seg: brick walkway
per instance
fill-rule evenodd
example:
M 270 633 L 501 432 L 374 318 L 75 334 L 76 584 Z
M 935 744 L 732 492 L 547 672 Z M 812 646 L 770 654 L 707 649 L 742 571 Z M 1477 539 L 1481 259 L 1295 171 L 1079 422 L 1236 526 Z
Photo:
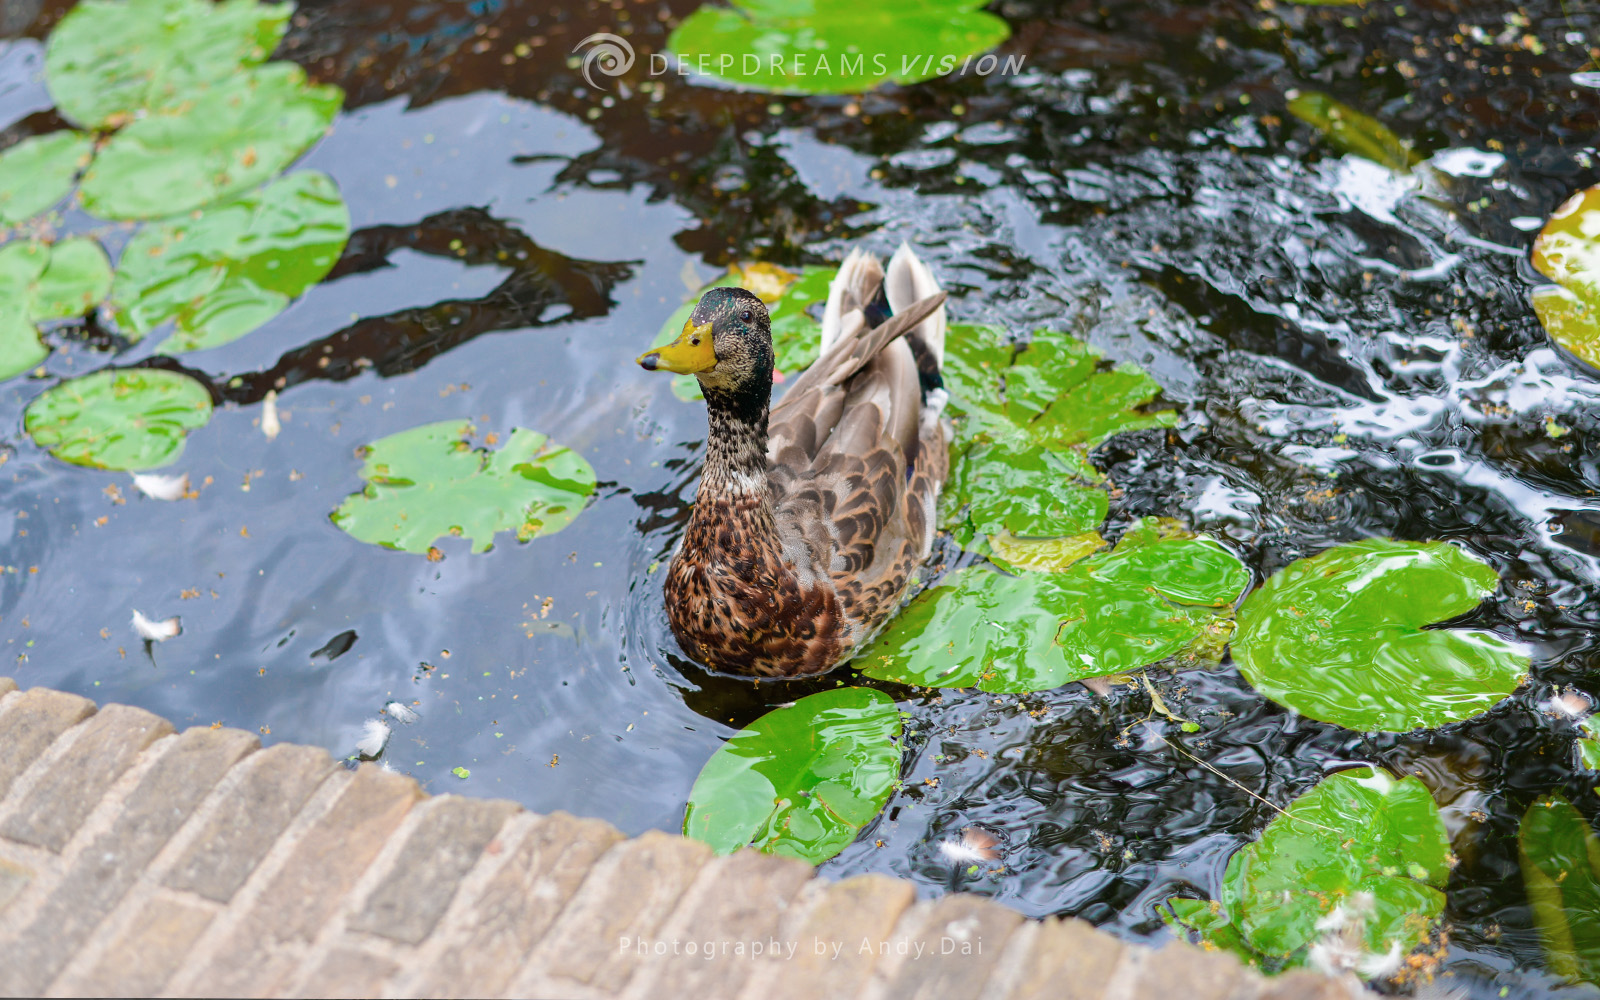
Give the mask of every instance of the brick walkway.
M 347 771 L 320 749 L 284 743 L 262 750 L 254 734 L 196 727 L 181 733 L 146 711 L 39 688 L 24 692 L 0 677 L 0 995 L 692 997 L 696 1000 L 837 997 L 929 998 L 1006 997 L 1331 1000 L 1348 995 L 1342 985 L 1303 973 L 1264 982 L 1228 957 L 1173 943 L 1155 951 L 1125 944 L 1078 921 L 1028 921 L 1002 906 L 962 894 L 918 904 L 911 884 L 877 875 L 830 882 L 812 878 L 810 865 L 748 851 L 718 860 L 697 842 L 654 832 L 630 840 L 600 821 L 528 813 L 512 802 L 424 795 L 412 779 L 367 765 Z

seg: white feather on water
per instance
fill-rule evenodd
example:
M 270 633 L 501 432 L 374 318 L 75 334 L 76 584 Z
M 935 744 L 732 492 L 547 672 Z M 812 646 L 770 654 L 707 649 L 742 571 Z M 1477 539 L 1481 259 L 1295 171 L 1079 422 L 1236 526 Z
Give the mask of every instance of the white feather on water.
M 263 433 L 269 441 L 275 439 L 281 431 L 281 424 L 277 407 L 277 395 L 276 390 L 269 390 L 265 396 L 260 426 Z
M 384 710 L 387 715 L 399 722 L 405 724 L 414 723 L 419 717 L 418 713 L 410 707 L 399 701 L 390 701 L 384 706 Z
M 135 632 L 144 640 L 161 642 L 181 634 L 181 620 L 176 616 L 160 621 L 155 621 L 146 617 L 135 608 L 132 613 L 131 624 Z
M 190 482 L 187 474 L 171 475 L 162 475 L 146 473 L 133 474 L 133 481 L 136 488 L 153 499 L 168 501 L 176 501 L 186 497 L 190 488 Z
M 364 725 L 362 735 L 357 744 L 357 749 L 363 757 L 373 758 L 382 753 L 390 737 L 392 731 L 389 725 L 381 719 L 369 719 Z

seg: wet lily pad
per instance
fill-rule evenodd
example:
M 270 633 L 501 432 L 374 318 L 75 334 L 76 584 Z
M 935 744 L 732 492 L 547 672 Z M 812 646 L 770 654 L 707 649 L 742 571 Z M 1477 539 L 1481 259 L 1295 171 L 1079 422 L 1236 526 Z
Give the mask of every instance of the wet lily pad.
M 338 259 L 349 236 L 349 213 L 332 179 L 318 171 L 298 171 L 260 189 L 206 207 L 194 213 L 144 227 L 132 238 L 119 263 L 111 299 L 120 325 L 135 341 L 169 320 L 177 325 L 173 336 L 161 344 L 160 352 L 169 354 L 220 346 L 256 329 L 327 274 Z
M 1379 121 L 1354 109 L 1321 92 L 1300 92 L 1287 102 L 1287 111 L 1321 131 L 1336 148 L 1372 161 L 1396 171 L 1407 171 L 1418 159 L 1411 147 Z
M 842 688 L 811 695 L 761 716 L 720 748 L 704 766 L 690 793 L 683 833 L 708 844 L 719 854 L 729 854 L 751 843 L 764 852 L 800 858 L 815 864 L 832 857 L 848 845 L 883 806 L 899 775 L 901 719 L 890 697 L 868 688 Z
M 253 186 L 275 176 L 324 134 L 342 104 L 342 93 L 336 87 L 307 84 L 304 71 L 292 63 L 277 62 L 234 73 L 177 108 L 138 119 L 115 134 L 96 157 L 80 183 L 85 207 L 94 214 L 113 219 L 146 219 L 176 215 Z
M 1064 572 L 1029 572 L 1013 578 L 978 566 L 959 570 L 940 585 L 922 593 L 854 663 L 865 676 L 924 686 L 1006 692 L 1047 690 L 1078 680 L 1136 669 L 1181 652 L 1227 616 L 1249 581 L 1248 572 L 1236 557 L 1210 538 L 1191 536 L 1151 517 L 1129 531 L 1114 550 L 1087 557 Z
M 1555 210 L 1534 242 L 1532 260 L 1535 268 L 1558 284 L 1534 290 L 1533 304 L 1541 322 L 1554 341 L 1591 366 L 1600 369 L 1600 186 L 1580 191 Z
M 116 127 L 139 112 L 170 108 L 195 98 L 197 90 L 231 76 L 241 68 L 265 61 L 282 37 L 293 7 L 292 3 L 257 3 L 252 0 L 84 0 L 64 16 L 51 34 L 46 47 L 45 80 L 61 114 L 82 126 L 93 128 Z
M 1582 816 L 1565 798 L 1557 794 L 1536 800 L 1525 813 L 1519 833 L 1519 857 L 1527 895 L 1551 971 L 1570 980 L 1600 984 L 1600 839 Z
M 1184 899 L 1170 901 L 1175 918 L 1215 944 L 1262 960 L 1273 969 L 1303 965 L 1310 947 L 1324 936 L 1340 936 L 1371 956 L 1386 956 L 1396 947 L 1403 954 L 1422 944 L 1444 904 L 1443 892 L 1453 861 L 1444 824 L 1428 789 L 1414 777 L 1395 779 L 1384 771 L 1360 768 L 1334 774 L 1297 799 L 1268 825 L 1259 840 L 1240 850 L 1230 859 L 1216 904 Z
M 812 94 L 860 93 L 886 82 L 915 83 L 960 70 L 967 58 L 987 52 L 1010 36 L 1004 20 L 983 10 L 984 0 L 890 0 L 870 5 L 844 0 L 735 0 L 732 9 L 705 4 L 681 22 L 668 39 L 669 49 L 695 70 L 746 88 L 785 93 Z
M 1086 457 L 1089 451 L 1116 433 L 1174 424 L 1176 413 L 1140 411 L 1160 392 L 1160 385 L 1134 364 L 1104 368 L 1099 351 L 1064 333 L 1039 329 L 1020 350 L 996 327 L 956 325 L 949 330 L 944 376 L 957 433 L 952 449 L 952 475 L 941 499 L 943 526 L 953 529 L 964 546 L 980 535 L 1050 537 L 1078 535 L 1098 528 L 1108 511 L 1108 496 L 1098 484 L 1103 478 Z
M 520 542 L 562 530 L 581 512 L 597 484 L 593 469 L 576 451 L 551 443 L 545 435 L 523 428 L 515 428 L 497 452 L 471 446 L 468 440 L 474 428 L 465 421 L 443 421 L 417 427 L 380 439 L 367 446 L 360 475 L 368 483 L 362 491 L 350 495 L 330 517 L 340 528 L 361 541 L 423 554 L 443 535 L 468 537 L 474 552 L 488 551 L 498 531 L 515 531 Z
M 1448 543 L 1371 539 L 1341 546 L 1283 568 L 1247 599 L 1239 614 L 1233 653 L 1245 678 L 1265 696 L 1307 716 L 1360 731 L 1399 731 L 1444 725 L 1480 714 L 1509 695 L 1524 678 L 1530 662 L 1525 648 L 1487 632 L 1468 629 L 1429 629 L 1425 626 L 1468 612 L 1494 591 L 1498 579 L 1491 568 Z
M 0 225 L 18 223 L 54 205 L 67 195 L 79 170 L 89 162 L 93 146 L 91 137 L 76 131 L 60 131 L 30 138 L 9 148 L 0 157 Z
M 105 370 L 61 383 L 34 399 L 25 412 L 25 428 L 37 444 L 48 449 L 54 457 L 76 465 L 106 469 L 136 471 L 161 467 L 175 461 L 183 451 L 186 433 L 209 422 L 212 410 L 211 393 L 202 383 L 185 375 L 157 369 Z
M 50 351 L 39 341 L 36 322 L 82 316 L 104 297 L 111 283 L 111 269 L 105 253 L 94 240 L 82 237 L 72 237 L 51 245 L 36 241 L 18 241 L 0 246 L 0 315 L 0 379 L 9 378 L 42 362 Z
M 822 327 L 807 313 L 811 306 L 826 303 L 829 283 L 837 272 L 835 267 L 805 266 L 798 274 L 762 262 L 743 266 L 736 265 L 701 288 L 694 300 L 684 303 L 668 317 L 651 346 L 661 346 L 676 338 L 692 312 L 699 295 L 714 287 L 743 287 L 757 294 L 768 307 L 773 339 L 775 369 L 788 378 L 804 370 L 818 357 Z M 703 398 L 697 379 L 692 375 L 674 375 L 671 388 L 678 398 L 689 402 Z

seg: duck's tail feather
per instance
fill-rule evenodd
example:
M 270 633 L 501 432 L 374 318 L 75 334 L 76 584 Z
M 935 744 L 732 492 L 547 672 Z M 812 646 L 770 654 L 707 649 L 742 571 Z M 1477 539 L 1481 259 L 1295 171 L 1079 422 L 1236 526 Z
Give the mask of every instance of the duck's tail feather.
M 897 313 L 914 303 L 943 290 L 930 270 L 917 256 L 907 243 L 903 242 L 891 258 L 883 283 L 890 310 Z M 924 393 L 940 388 L 947 320 L 945 308 L 941 306 L 905 335 L 916 359 Z
M 821 352 L 825 354 L 834 344 L 865 327 L 876 326 L 878 321 L 868 315 L 873 309 L 874 302 L 881 297 L 884 281 L 883 266 L 876 256 L 856 247 L 845 259 L 831 283 L 822 321 Z

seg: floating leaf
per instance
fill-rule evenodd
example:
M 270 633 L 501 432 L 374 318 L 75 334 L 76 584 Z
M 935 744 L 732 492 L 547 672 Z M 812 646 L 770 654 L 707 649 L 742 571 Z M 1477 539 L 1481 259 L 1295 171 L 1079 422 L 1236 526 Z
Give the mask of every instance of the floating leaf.
M 1532 261 L 1536 269 L 1559 284 L 1534 290 L 1533 305 L 1545 329 L 1554 341 L 1591 366 L 1600 369 L 1600 185 L 1578 192 L 1554 211 L 1534 243 Z
M 821 323 L 811 318 L 807 309 L 827 301 L 829 283 L 837 272 L 837 268 L 807 266 L 798 274 L 767 264 L 757 263 L 744 266 L 735 265 L 722 275 L 702 287 L 694 300 L 682 304 L 664 323 L 652 346 L 661 346 L 677 338 L 700 296 L 714 287 L 743 287 L 757 294 L 768 306 L 774 349 L 774 368 L 788 377 L 802 371 L 816 359 L 820 345 Z M 672 380 L 673 394 L 686 401 L 702 399 L 702 393 L 694 375 L 675 375 Z
M 417 427 L 378 440 L 364 449 L 366 461 L 359 474 L 368 482 L 364 490 L 350 495 L 332 515 L 333 522 L 358 540 L 422 554 L 442 535 L 459 535 L 470 539 L 474 553 L 487 551 L 497 532 L 515 530 L 521 542 L 566 528 L 582 509 L 597 484 L 593 469 L 578 453 L 550 442 L 543 434 L 517 427 L 498 451 L 472 447 L 466 439 L 474 429 L 464 421 L 443 421 Z
M 0 224 L 16 224 L 50 207 L 66 196 L 78 171 L 89 162 L 93 146 L 91 137 L 76 131 L 60 131 L 27 139 L 6 150 L 0 157 Z
M 899 774 L 901 720 L 892 700 L 880 692 L 864 688 L 841 688 L 814 694 L 764 715 L 734 736 L 709 759 L 692 788 L 684 823 L 685 835 L 701 840 L 725 855 L 752 843 L 764 852 L 800 858 L 815 864 L 837 854 L 878 814 Z
M 50 350 L 39 341 L 36 322 L 82 316 L 105 296 L 111 281 L 110 264 L 100 246 L 90 238 L 72 237 L 51 245 L 35 241 L 17 241 L 0 246 L 0 336 L 0 379 L 10 378 L 44 361 Z
M 1445 827 L 1429 790 L 1415 777 L 1396 779 L 1385 772 L 1362 767 L 1332 775 L 1295 801 L 1267 826 L 1260 839 L 1237 852 L 1228 863 L 1217 905 L 1173 900 L 1175 917 L 1219 946 L 1251 951 L 1278 968 L 1303 964 L 1309 947 L 1323 936 L 1346 936 L 1369 954 L 1384 955 L 1397 945 L 1404 954 L 1425 941 L 1432 922 L 1442 910 L 1452 859 Z
M 1470 611 L 1494 590 L 1498 578 L 1492 569 L 1448 543 L 1373 539 L 1341 546 L 1287 566 L 1247 599 L 1239 614 L 1233 653 L 1245 678 L 1265 696 L 1307 716 L 1353 729 L 1398 731 L 1443 725 L 1480 714 L 1507 696 L 1521 682 L 1529 663 L 1524 647 L 1476 629 L 1424 629 L 1428 625 Z
M 142 117 L 115 134 L 97 156 L 80 183 L 86 209 L 107 218 L 155 218 L 178 214 L 259 184 L 280 172 L 325 132 L 343 101 L 337 87 L 307 85 L 304 71 L 294 64 L 279 62 L 238 72 L 208 89 L 178 110 Z
M 182 374 L 157 369 L 141 368 L 102 371 L 61 383 L 34 399 L 25 412 L 25 428 L 35 442 L 63 461 L 87 467 L 133 471 L 161 467 L 177 459 L 183 450 L 185 434 L 208 423 L 213 408 L 209 390 L 200 382 Z
M 1105 539 L 1096 531 L 1088 531 L 1080 534 L 1054 538 L 1019 538 L 1004 532 L 989 536 L 987 556 L 990 560 L 1003 568 L 1015 571 L 1025 570 L 1062 571 L 1084 557 L 1106 547 Z
M 1305 91 L 1287 101 L 1287 111 L 1319 130 L 1340 150 L 1360 156 L 1396 171 L 1407 171 L 1418 160 L 1413 150 L 1382 123 L 1320 92 Z
M 337 260 L 349 236 L 349 213 L 332 179 L 318 171 L 298 171 L 260 189 L 206 207 L 194 213 L 144 227 L 132 238 L 119 263 L 111 299 L 120 325 L 136 340 L 164 323 L 175 320 L 176 332 L 159 347 L 166 354 L 221 346 L 251 331 L 287 307 L 290 301 L 325 276 Z
M 757 90 L 805 94 L 862 92 L 886 82 L 915 83 L 962 69 L 965 58 L 987 52 L 1010 36 L 1005 21 L 982 10 L 984 0 L 891 0 L 871 5 L 842 0 L 735 0 L 733 9 L 705 4 L 682 21 L 669 38 L 668 47 L 690 66 L 726 81 Z
M 985 691 L 1015 692 L 1051 689 L 1073 681 L 1136 669 L 1181 652 L 1227 614 L 1249 581 L 1248 572 L 1231 553 L 1209 538 L 1184 535 L 1150 518 L 1129 531 L 1113 551 L 1088 557 L 1063 573 L 1027 573 L 1014 578 L 979 567 L 964 568 L 917 598 L 855 662 L 865 676 L 918 685 L 948 688 L 977 687 Z
M 86 128 L 112 127 L 142 111 L 166 109 L 194 99 L 197 90 L 235 75 L 241 67 L 264 62 L 282 37 L 293 7 L 292 3 L 259 4 L 251 0 L 84 0 L 64 16 L 51 34 L 46 47 L 45 80 L 61 114 Z
M 1040 330 L 1019 350 L 995 327 L 956 325 L 949 331 L 944 376 L 958 435 L 952 449 L 953 473 L 942 498 L 942 524 L 956 530 L 958 541 L 967 546 L 977 535 L 1039 537 L 1080 535 L 1100 527 L 1109 504 L 1099 473 L 1087 459 L 1087 452 L 1116 433 L 1173 424 L 1173 412 L 1138 412 L 1160 392 L 1159 384 L 1131 363 L 1103 369 L 1101 354 L 1089 345 L 1063 333 Z
M 1519 834 L 1519 854 L 1525 887 L 1551 971 L 1570 980 L 1600 984 L 1600 839 L 1578 811 L 1557 793 L 1535 801 L 1524 815 Z
M 1582 769 L 1590 771 L 1600 771 L 1600 722 L 1593 716 L 1582 720 L 1578 725 L 1582 733 L 1577 741 L 1577 754 L 1578 766 Z

